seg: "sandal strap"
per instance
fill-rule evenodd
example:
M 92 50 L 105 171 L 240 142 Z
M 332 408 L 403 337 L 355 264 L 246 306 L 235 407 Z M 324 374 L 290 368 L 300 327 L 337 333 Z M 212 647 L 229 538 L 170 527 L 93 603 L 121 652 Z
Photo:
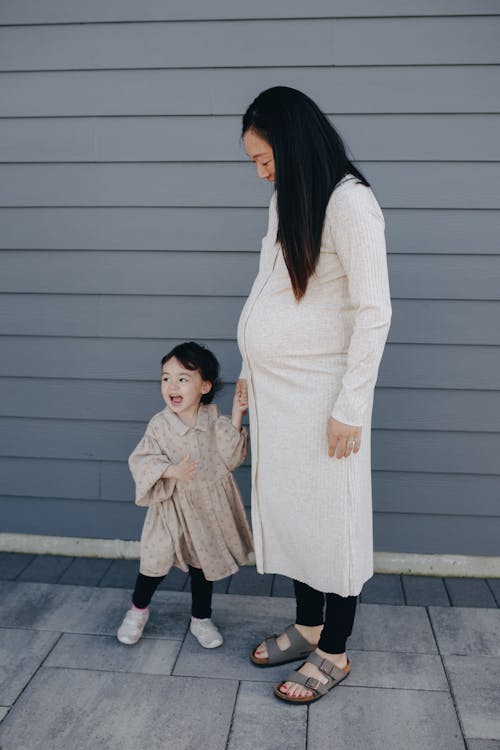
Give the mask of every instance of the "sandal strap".
M 315 678 L 307 676 L 295 670 L 290 672 L 282 682 L 281 684 L 288 682 L 292 682 L 308 689 L 316 695 L 325 695 L 332 685 L 330 680 L 325 684 Z
M 274 635 L 269 636 L 264 640 L 267 650 L 269 662 L 272 663 L 281 658 L 283 651 L 278 647 L 277 642 L 277 634 L 272 634 Z
M 331 661 L 321 656 L 315 652 L 313 652 L 308 656 L 307 661 L 315 665 L 324 675 L 335 683 L 339 682 L 347 676 L 346 671 L 338 667 Z
M 290 646 L 284 650 L 280 649 L 277 643 L 277 634 L 270 635 L 264 640 L 268 653 L 269 663 L 278 665 L 284 661 L 297 660 L 308 657 L 314 646 L 308 642 L 299 632 L 292 623 L 285 630 L 290 642 Z
M 288 637 L 291 645 L 291 648 L 298 651 L 304 652 L 307 654 L 314 649 L 312 644 L 303 637 L 294 624 L 290 624 L 284 631 Z

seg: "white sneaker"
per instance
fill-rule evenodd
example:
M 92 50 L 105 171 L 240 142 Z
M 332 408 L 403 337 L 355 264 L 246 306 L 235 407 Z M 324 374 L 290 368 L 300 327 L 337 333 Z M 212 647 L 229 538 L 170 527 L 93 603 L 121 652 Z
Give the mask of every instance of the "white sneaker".
M 123 621 L 117 633 L 117 637 L 120 642 L 124 644 L 131 645 L 139 641 L 142 635 L 145 626 L 149 618 L 149 609 L 142 611 L 132 608 L 130 608 L 127 612 Z
M 223 644 L 223 638 L 220 632 L 210 618 L 199 619 L 191 617 L 190 630 L 203 648 L 215 648 Z

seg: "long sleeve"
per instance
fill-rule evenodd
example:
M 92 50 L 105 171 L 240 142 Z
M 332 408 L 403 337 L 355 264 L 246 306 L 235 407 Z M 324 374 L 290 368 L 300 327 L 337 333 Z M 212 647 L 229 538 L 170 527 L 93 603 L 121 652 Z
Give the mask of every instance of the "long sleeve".
M 347 276 L 348 290 L 354 316 L 354 323 L 348 350 L 347 368 L 342 381 L 342 387 L 331 413 L 334 418 L 344 423 L 358 426 L 362 424 L 363 418 L 373 393 L 380 363 L 390 325 L 392 311 L 391 306 L 387 265 L 383 215 L 371 190 L 358 182 L 353 186 L 342 186 L 333 194 L 327 213 L 333 244 Z
M 246 457 L 248 436 L 245 428 L 238 430 L 234 427 L 230 419 L 225 416 L 219 416 L 215 425 L 215 437 L 218 452 L 228 469 L 232 471 L 242 464 Z
M 135 503 L 140 506 L 148 506 L 167 499 L 172 495 L 177 481 L 173 478 L 161 479 L 162 475 L 171 463 L 167 455 L 162 451 L 158 442 L 150 432 L 151 428 L 149 426 L 147 432 L 129 457 L 129 467 L 136 484 L 136 494 Z

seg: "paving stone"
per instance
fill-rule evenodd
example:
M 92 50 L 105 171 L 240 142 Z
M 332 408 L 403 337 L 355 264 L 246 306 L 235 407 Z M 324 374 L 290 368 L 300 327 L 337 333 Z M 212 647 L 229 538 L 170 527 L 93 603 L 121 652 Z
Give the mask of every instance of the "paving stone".
M 148 674 L 170 674 L 182 644 L 182 640 L 172 640 L 144 638 L 132 646 L 121 644 L 115 637 L 65 634 L 58 643 L 46 661 L 44 666 L 76 668 Z
M 481 579 L 467 578 L 445 578 L 445 583 L 453 606 L 468 607 L 475 607 L 496 608 L 497 605 L 494 597 L 485 580 Z
M 0 555 L 0 580 L 13 580 L 35 559 L 35 555 L 3 552 Z
M 371 579 L 364 584 L 361 595 L 361 602 L 366 603 L 385 604 L 404 605 L 405 603 L 400 577 L 399 575 L 375 574 Z
M 240 594 L 264 596 L 270 596 L 273 579 L 273 575 L 263 575 L 259 574 L 254 566 L 245 566 L 240 568 L 239 572 L 232 576 L 231 582 L 228 591 L 229 594 Z
M 372 604 L 358 604 L 352 636 L 348 642 L 348 649 L 375 651 L 419 653 L 437 653 L 437 649 L 426 610 L 421 607 L 397 606 L 392 606 Z
M 448 691 L 448 684 L 441 660 L 438 655 L 428 654 L 396 653 L 371 651 L 358 651 L 349 649 L 349 654 L 352 664 L 351 674 L 346 682 L 349 686 L 391 688 L 422 690 Z
M 100 587 L 125 588 L 133 591 L 139 568 L 139 560 L 114 560 L 99 583 Z
M 88 558 L 75 558 L 57 582 L 61 584 L 97 586 L 111 565 L 113 561 L 108 559 Z
M 445 656 L 444 660 L 457 708 L 466 737 L 500 740 L 500 658 L 495 658 L 483 656 Z
M 17 581 L 52 583 L 56 583 L 74 559 L 71 557 L 51 555 L 37 555 L 27 567 L 17 577 Z
M 9 707 L 0 706 L 0 723 L 7 714 L 9 710 Z
M 136 750 L 140 748 L 160 748 L 164 750 L 188 750 L 199 747 L 209 750 L 225 750 L 238 683 L 230 680 L 178 679 L 168 676 L 128 674 L 125 680 L 123 674 L 109 672 L 45 667 L 40 669 L 0 726 L 0 745 L 3 750 L 19 750 L 25 748 L 31 750 L 87 750 L 92 747 L 108 750 Z
M 500 741 L 492 740 L 471 739 L 467 739 L 467 750 L 500 750 Z
M 449 608 L 431 607 L 429 611 L 439 649 L 442 654 L 452 654 L 470 656 L 487 656 L 500 657 L 500 609 Z
M 59 637 L 59 633 L 51 633 L 26 630 L 0 628 L 0 704 L 7 706 L 12 704 L 39 667 Z
M 333 748 L 337 750 L 349 750 L 367 748 L 371 750 L 415 750 L 434 748 L 441 750 L 461 750 L 465 748 L 460 728 L 451 698 L 447 692 L 441 692 L 349 687 L 344 684 L 334 689 L 333 695 L 329 695 L 312 705 L 309 712 L 308 748 Z
M 401 578 L 407 604 L 415 606 L 450 606 L 450 601 L 445 586 L 441 578 L 429 576 L 415 576 L 405 575 Z
M 271 591 L 271 595 L 274 597 L 287 597 L 294 598 L 295 596 L 293 582 L 293 580 L 287 577 L 275 574 Z
M 487 582 L 493 594 L 496 601 L 496 605 L 500 607 L 500 579 L 488 579 Z
M 190 633 L 182 646 L 174 671 L 175 675 L 207 676 L 214 675 L 220 677 L 254 681 L 276 682 L 283 674 L 283 667 L 266 668 L 262 669 L 252 664 L 249 659 L 251 649 L 270 633 L 279 632 L 292 622 L 295 611 L 294 603 L 288 599 L 280 599 L 272 600 L 268 598 L 235 595 L 229 596 L 215 595 L 213 605 L 213 619 L 220 628 L 225 641 L 221 647 L 211 650 L 202 648 Z
M 115 635 L 124 615 L 130 604 L 130 592 L 119 589 L 106 589 L 78 586 L 47 584 L 22 583 L 15 582 L 0 582 L 0 621 L 5 626 L 88 634 Z M 190 607 L 189 596 L 181 592 L 157 592 L 151 611 L 151 616 L 144 632 L 145 637 L 167 638 L 176 640 L 184 638 L 188 624 Z
M 227 750 L 275 750 L 280 747 L 289 750 L 305 750 L 306 746 L 307 722 L 307 707 L 283 704 L 272 697 L 272 686 L 266 683 L 253 683 L 243 682 L 238 693 L 229 742 Z

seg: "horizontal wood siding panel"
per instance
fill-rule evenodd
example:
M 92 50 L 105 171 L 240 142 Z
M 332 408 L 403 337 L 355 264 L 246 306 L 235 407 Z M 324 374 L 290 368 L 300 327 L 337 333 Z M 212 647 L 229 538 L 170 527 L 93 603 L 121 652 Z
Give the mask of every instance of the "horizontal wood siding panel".
M 14 458 L 0 457 L 1 491 L 4 495 L 42 497 L 56 497 L 69 500 L 78 498 L 99 499 L 100 493 L 100 467 L 99 462 L 86 461 L 34 459 L 26 458 Z
M 138 421 L 142 422 L 164 407 L 159 388 L 160 368 L 158 356 L 157 380 L 145 382 L 39 379 L 35 389 L 31 378 L 2 378 L 0 392 L 0 412 L 3 416 L 94 420 Z M 500 391 L 463 390 L 391 388 L 378 387 L 375 394 L 373 421 L 375 427 L 387 429 L 413 429 L 461 431 L 497 431 L 500 423 Z M 216 398 L 222 412 L 230 415 L 234 384 L 226 379 L 224 389 Z M 225 368 L 222 362 L 222 376 L 225 377 Z
M 0 249 L 72 250 L 183 251 L 254 252 L 260 249 L 261 237 L 265 234 L 267 222 L 267 208 L 259 208 L 23 208 L 0 208 Z M 500 210 L 384 209 L 388 252 L 419 254 L 499 254 Z
M 0 280 L 0 291 L 7 292 L 69 294 L 106 294 L 189 295 L 241 297 L 247 295 L 258 269 L 258 253 L 235 253 L 195 252 L 187 254 L 182 252 L 164 253 L 72 252 L 17 252 L 5 252 L 1 255 L 2 273 Z
M 126 21 L 216 20 L 264 18 L 283 18 L 346 17 L 415 16 L 417 12 L 423 16 L 486 15 L 498 13 L 498 0 L 421 0 L 416 8 L 414 0 L 309 0 L 307 4 L 300 0 L 253 0 L 252 4 L 236 3 L 232 0 L 185 0 L 181 3 L 176 0 L 142 0 L 139 5 L 136 0 L 88 0 L 83 4 L 75 0 L 45 0 L 42 6 L 38 0 L 3 0 L 0 6 L 0 24 L 88 23 Z
M 179 339 L 85 339 L 38 337 L 27 336 L 3 338 L 1 342 L 0 377 L 26 377 L 26 372 L 34 372 L 38 378 L 52 378 L 120 380 L 156 380 L 158 376 L 158 362 L 162 355 L 179 342 Z M 498 373 L 500 369 L 500 348 L 491 346 L 475 346 L 400 344 L 388 344 L 383 355 L 378 382 L 383 387 L 471 389 L 498 390 Z M 233 381 L 239 376 L 241 361 L 235 341 L 199 341 L 208 345 L 223 365 L 226 379 Z
M 0 28 L 0 71 L 168 68 L 205 68 L 262 66 L 309 66 L 469 64 L 492 64 L 500 62 L 499 44 L 500 17 L 478 18 L 325 19 L 220 21 L 216 24 L 199 22 L 54 25 L 22 26 L 15 28 Z M 256 39 L 260 50 L 256 56 Z
M 337 20 L 333 26 L 334 65 L 435 65 L 495 63 L 500 62 L 500 16 L 485 18 L 403 18 L 353 19 Z
M 244 298 L 186 297 L 103 297 L 64 295 L 17 295 L 11 296 L 1 295 L 0 300 L 0 333 L 34 335 L 32 334 L 84 337 L 100 336 L 132 338 L 136 337 L 159 338 L 167 334 L 171 338 L 198 339 L 233 338 L 238 319 L 244 303 Z
M 476 515 L 494 517 L 500 517 L 500 506 L 498 496 L 499 476 L 481 476 L 464 473 L 449 474 L 378 471 L 373 474 L 374 503 L 376 511 L 380 512 L 401 514 L 405 513 L 414 514 L 418 512 L 429 516 L 438 514 L 452 516 L 467 516 Z M 471 497 L 474 497 L 474 505 L 471 509 Z
M 0 335 L 32 335 L 86 337 L 159 338 L 166 334 L 171 338 L 183 339 L 233 339 L 245 297 L 185 296 L 151 296 L 35 295 L 5 295 L 0 295 Z M 495 301 L 396 300 L 392 302 L 393 316 L 388 338 L 389 343 L 500 345 L 500 327 L 485 324 L 485 320 L 496 320 L 500 318 L 500 303 Z
M 283 20 L 223 21 L 216 23 L 191 22 L 53 26 L 49 25 L 0 29 L 0 71 L 55 70 L 173 68 L 205 68 L 263 66 L 313 66 L 332 65 L 338 56 L 334 51 L 333 38 L 334 20 Z M 483 62 L 492 62 L 488 48 L 488 20 L 477 19 L 485 24 Z M 259 46 L 256 54 L 256 40 Z
M 0 165 L 0 206 L 226 206 L 241 207 L 245 205 L 257 207 L 269 205 L 271 188 L 256 179 L 254 167 L 250 164 L 114 164 Z M 376 194 L 383 206 L 395 208 L 467 208 L 500 209 L 500 194 L 494 189 L 500 182 L 500 163 L 411 163 L 412 180 L 407 179 L 411 166 L 405 163 L 371 162 L 359 165 L 370 182 L 376 185 Z
M 114 117 L 20 118 L 0 119 L 0 162 L 78 162 L 239 161 L 247 159 L 240 141 L 241 118 L 232 116 L 165 117 Z M 447 114 L 397 115 L 367 115 L 337 115 L 330 118 L 345 140 L 355 158 L 362 160 L 428 160 L 488 161 L 500 159 L 498 132 L 500 128 L 500 116 L 492 114 L 451 115 Z
M 498 557 L 500 532 L 500 518 L 474 517 L 475 516 L 457 517 L 417 514 L 374 514 L 374 543 L 376 549 L 387 551 L 432 554 L 490 555 Z
M 454 66 L 396 67 L 370 68 L 279 68 L 171 70 L 83 71 L 20 73 L 0 73 L 0 116 L 21 117 L 31 116 L 164 115 L 204 115 L 211 114 L 240 115 L 259 92 L 273 85 L 285 85 L 300 89 L 313 98 L 323 110 L 334 114 L 419 113 L 500 113 L 500 107 L 497 92 L 500 87 L 500 69 L 496 66 Z
M 258 253 L 237 253 L 193 252 L 189 254 L 178 252 L 91 252 L 23 251 L 3 251 L 1 259 L 0 291 L 4 293 L 41 294 L 82 294 L 159 295 L 246 296 L 257 271 L 258 265 Z M 498 256 L 468 256 L 391 254 L 388 261 L 392 299 L 487 300 L 500 300 L 500 251 Z M 25 302 L 30 305 L 29 297 Z
M 68 536 L 90 538 L 102 538 L 139 540 L 145 512 L 130 502 L 119 503 L 85 500 L 69 500 L 55 498 L 19 497 L 0 496 L 0 515 L 2 519 L 2 533 L 18 533 L 39 534 L 51 536 Z M 133 580 L 129 586 L 133 588 Z

